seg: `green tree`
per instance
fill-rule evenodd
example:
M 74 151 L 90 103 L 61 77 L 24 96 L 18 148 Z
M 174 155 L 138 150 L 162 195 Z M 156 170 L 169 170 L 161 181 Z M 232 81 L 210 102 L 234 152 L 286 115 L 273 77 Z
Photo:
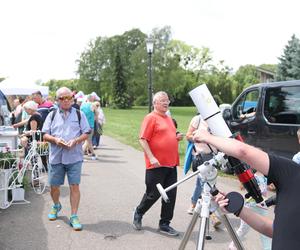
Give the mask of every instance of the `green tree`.
M 120 37 L 121 46 L 122 50 L 122 60 L 123 66 L 126 70 L 126 76 L 125 74 L 127 88 L 127 92 L 130 97 L 130 101 L 131 103 L 135 102 L 137 97 L 143 98 L 140 100 L 147 100 L 146 96 L 147 76 L 146 74 L 147 70 L 147 57 L 145 40 L 147 36 L 138 29 L 133 29 L 126 32 Z
M 259 82 L 259 79 L 256 67 L 257 66 L 249 64 L 239 67 L 239 68 L 234 75 L 233 78 L 235 81 L 235 88 L 233 88 L 233 96 L 235 97 L 240 94 L 243 90 L 245 88 Z
M 300 45 L 299 43 L 298 49 L 297 49 L 294 57 L 292 61 L 293 65 L 292 63 L 292 67 L 290 71 L 290 72 L 293 77 L 293 79 L 298 80 L 300 79 Z
M 192 103 L 191 99 L 188 94 L 191 89 L 195 87 L 199 79 L 200 75 L 204 73 L 209 68 L 208 66 L 211 59 L 211 54 L 208 48 L 202 48 L 200 49 L 189 45 L 181 41 L 171 39 L 171 30 L 169 26 L 167 26 L 160 29 L 154 29 L 152 35 L 155 39 L 155 47 L 153 65 L 154 73 L 154 91 L 162 90 L 166 91 L 169 95 L 173 105 L 191 105 Z
M 112 103 L 113 107 L 119 108 L 122 109 L 129 108 L 131 107 L 130 98 L 128 94 L 127 93 L 127 88 L 125 74 L 124 64 L 122 61 L 120 48 L 116 48 L 115 55 L 115 79 L 113 83 L 113 101 Z
M 94 91 L 101 96 L 103 104 L 107 103 L 114 103 L 115 106 L 130 107 L 133 103 L 136 105 L 146 105 L 148 100 L 147 78 L 148 56 L 146 50 L 146 35 L 137 29 L 133 29 L 121 35 L 107 38 L 99 37 L 90 41 L 85 51 L 83 51 L 78 62 L 79 84 L 84 92 Z M 208 48 L 198 48 L 188 45 L 181 41 L 176 40 L 172 40 L 171 27 L 167 26 L 153 29 L 150 36 L 155 40 L 152 66 L 153 91 L 156 92 L 160 90 L 166 91 L 169 95 L 173 105 L 191 105 L 192 101 L 188 94 L 188 92 L 200 83 L 208 81 L 217 93 L 221 93 L 222 99 L 227 100 L 231 99 L 232 93 L 225 94 L 224 89 L 232 91 L 233 82 L 229 67 L 212 65 L 212 55 Z M 116 102 L 116 95 L 119 99 Z
M 106 77 L 111 75 L 111 63 L 112 59 L 110 53 L 110 48 L 111 48 L 109 39 L 105 37 L 98 37 L 94 40 L 91 40 L 88 44 L 87 49 L 81 53 L 80 58 L 77 62 L 78 64 L 78 68 L 77 72 L 79 75 L 79 81 L 81 88 L 85 93 L 96 92 L 100 96 L 102 96 L 102 85 L 104 85 L 107 80 Z
M 61 87 L 67 87 L 71 89 L 72 90 L 78 90 L 78 81 L 77 79 L 61 80 L 56 80 L 52 79 L 47 82 L 41 84 L 44 86 L 48 86 L 49 88 L 49 95 L 53 97 L 57 96 L 56 95 L 56 91 Z
M 232 74 L 232 69 L 228 66 L 224 64 L 224 61 L 220 61 L 218 65 L 212 65 L 210 71 L 201 77 L 201 82 L 202 82 L 206 83 L 211 93 L 219 102 L 224 103 L 232 103 L 233 99 L 233 90 L 235 81 L 234 80 Z
M 192 89 L 196 86 L 199 81 L 201 75 L 202 75 L 209 71 L 211 59 L 212 61 L 211 53 L 208 48 L 203 47 L 200 49 L 189 45 L 181 41 L 175 40 L 170 40 L 168 47 L 168 59 L 174 61 L 174 67 L 169 69 L 171 72 L 175 72 L 174 75 L 175 86 L 170 89 L 173 91 L 174 105 L 191 105 L 192 101 L 188 93 Z
M 116 73 L 115 68 L 117 48 L 122 57 L 121 63 L 124 70 L 124 82 L 129 85 L 126 88 L 131 99 L 133 100 L 135 83 L 132 79 L 135 79 L 135 73 L 139 71 L 135 71 L 135 64 L 132 64 L 131 58 L 145 41 L 145 35 L 137 29 L 133 29 L 124 33 L 122 36 L 115 36 L 108 38 L 97 37 L 94 41 L 90 41 L 86 50 L 82 53 L 78 62 L 78 72 L 82 89 L 86 92 L 96 91 L 95 92 L 102 97 L 102 102 L 107 103 L 112 102 L 114 93 L 113 85 L 116 78 Z M 143 61 L 140 57 L 136 61 L 138 66 Z M 145 58 L 144 54 L 143 58 Z
M 286 45 L 282 56 L 280 57 L 279 58 L 279 62 L 277 72 L 276 79 L 281 81 L 283 80 L 287 80 L 300 79 L 300 42 L 298 38 L 294 35 L 292 35 L 291 40 L 289 40 L 287 45 Z

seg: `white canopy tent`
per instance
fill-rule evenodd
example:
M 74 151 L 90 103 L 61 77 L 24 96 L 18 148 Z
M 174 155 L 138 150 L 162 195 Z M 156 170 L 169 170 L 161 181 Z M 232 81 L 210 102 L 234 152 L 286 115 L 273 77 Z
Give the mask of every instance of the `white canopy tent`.
M 30 95 L 34 92 L 37 91 L 41 91 L 42 95 L 44 96 L 48 96 L 49 91 L 49 87 L 47 86 L 41 86 L 36 84 L 31 81 L 19 79 L 8 78 L 0 82 L 0 89 L 3 93 L 3 94 L 7 96 L 12 95 Z

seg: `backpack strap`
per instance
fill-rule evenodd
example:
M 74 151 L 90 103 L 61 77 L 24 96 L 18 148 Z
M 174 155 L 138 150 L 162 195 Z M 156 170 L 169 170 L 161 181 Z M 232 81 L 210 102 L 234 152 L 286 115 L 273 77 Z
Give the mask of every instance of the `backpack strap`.
M 52 134 L 51 131 L 51 126 L 55 116 L 57 112 L 57 109 L 54 109 L 52 112 L 51 116 L 50 129 L 50 136 Z M 50 114 L 50 113 L 49 112 L 49 114 Z
M 55 109 L 52 111 L 51 120 L 51 125 L 57 112 L 57 109 Z
M 79 124 L 80 126 L 81 118 L 81 114 L 80 110 L 76 109 L 76 111 L 78 119 Z
M 78 119 L 79 126 L 80 130 L 80 134 L 82 134 L 81 126 L 80 121 L 81 123 L 81 114 L 80 110 L 76 109 L 76 112 Z

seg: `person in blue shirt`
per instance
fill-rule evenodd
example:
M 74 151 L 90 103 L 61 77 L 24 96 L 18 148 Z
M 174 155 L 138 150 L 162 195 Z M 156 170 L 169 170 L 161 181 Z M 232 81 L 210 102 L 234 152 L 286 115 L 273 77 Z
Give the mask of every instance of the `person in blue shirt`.
M 81 170 L 83 159 L 82 143 L 86 140 L 90 131 L 90 127 L 83 112 L 77 111 L 75 108 L 71 107 L 73 103 L 73 96 L 71 90 L 65 87 L 63 87 L 57 90 L 56 94 L 58 101 L 59 110 L 50 112 L 44 123 L 42 130 L 44 134 L 44 140 L 49 142 L 51 144 L 49 158 L 49 181 L 51 188 L 51 196 L 54 203 L 48 216 L 49 220 L 56 220 L 58 212 L 60 211 L 62 207 L 59 200 L 60 194 L 60 186 L 64 184 L 65 175 L 67 175 L 70 188 L 70 195 L 71 211 L 70 224 L 76 231 L 82 229 L 82 226 L 79 221 L 77 214 L 80 198 L 80 192 L 79 187 L 81 176 Z
M 87 101 L 81 104 L 80 109 L 85 115 L 87 118 L 89 125 L 91 129 L 91 132 L 88 137 L 84 143 L 83 148 L 84 152 L 90 153 L 91 154 L 91 158 L 92 160 L 96 160 L 96 156 L 93 147 L 92 142 L 92 138 L 94 129 L 95 119 L 95 107 L 92 105 L 95 99 L 95 97 L 94 96 L 90 94 L 87 98 Z

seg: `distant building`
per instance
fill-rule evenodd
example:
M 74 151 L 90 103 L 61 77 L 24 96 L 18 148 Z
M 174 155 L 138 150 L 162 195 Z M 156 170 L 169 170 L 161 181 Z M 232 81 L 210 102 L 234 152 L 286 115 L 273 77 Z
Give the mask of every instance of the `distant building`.
M 260 81 L 261 83 L 272 82 L 274 81 L 275 77 L 275 72 L 268 70 L 258 67 L 256 69 L 259 75 Z

